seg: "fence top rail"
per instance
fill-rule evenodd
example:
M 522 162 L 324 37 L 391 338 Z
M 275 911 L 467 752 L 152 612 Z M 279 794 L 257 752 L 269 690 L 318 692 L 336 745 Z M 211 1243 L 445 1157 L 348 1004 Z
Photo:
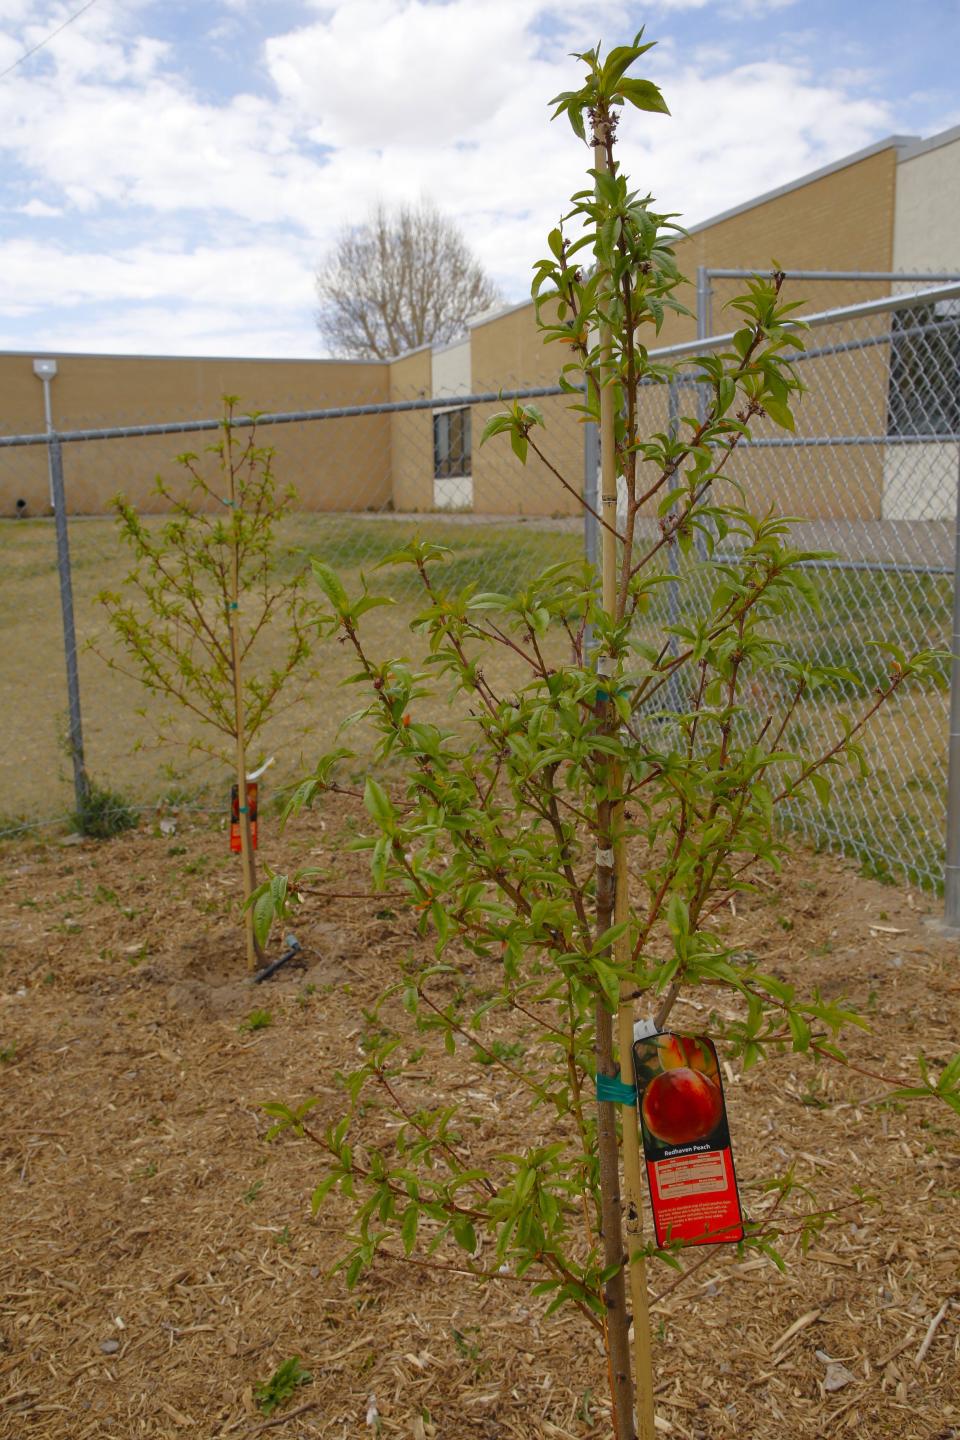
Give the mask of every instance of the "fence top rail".
M 844 323 L 856 319 L 896 312 L 944 300 L 960 298 L 960 281 L 926 290 L 906 292 L 898 295 L 884 296 L 875 299 L 798 317 L 798 321 L 808 328 L 815 328 L 834 323 Z M 730 342 L 735 332 L 729 331 L 649 351 L 650 358 L 655 361 L 668 360 L 702 352 Z
M 932 284 L 960 281 L 960 274 L 953 272 L 895 271 L 860 271 L 787 269 L 783 272 L 788 280 L 821 281 L 904 282 L 917 283 L 926 281 Z M 732 279 L 750 278 L 760 274 L 769 273 L 769 264 L 761 267 L 704 267 L 707 278 Z
M 465 395 L 419 398 L 415 400 L 375 403 L 288 412 L 273 412 L 237 416 L 230 422 L 234 429 L 415 411 L 450 409 L 507 400 L 546 397 L 570 393 L 567 388 L 555 385 L 509 389 Z M 110 427 L 78 429 L 5 436 L 0 434 L 0 448 L 46 445 L 52 440 L 64 443 L 217 431 L 225 424 L 221 418 Z

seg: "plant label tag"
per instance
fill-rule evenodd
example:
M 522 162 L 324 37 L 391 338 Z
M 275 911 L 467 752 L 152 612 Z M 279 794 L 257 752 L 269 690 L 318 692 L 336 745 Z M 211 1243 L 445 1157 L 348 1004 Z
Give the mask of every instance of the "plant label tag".
M 735 1243 L 743 1239 L 743 1226 L 716 1047 L 708 1037 L 661 1032 L 635 1041 L 634 1058 L 639 1112 L 657 1245 L 680 1244 Z
M 239 786 L 235 783 L 231 788 L 231 805 L 230 850 L 234 853 L 242 853 L 238 792 Z M 248 781 L 246 786 L 247 794 L 247 804 L 250 822 L 250 836 L 252 849 L 257 850 L 257 823 L 258 807 L 257 796 L 258 788 L 256 783 Z

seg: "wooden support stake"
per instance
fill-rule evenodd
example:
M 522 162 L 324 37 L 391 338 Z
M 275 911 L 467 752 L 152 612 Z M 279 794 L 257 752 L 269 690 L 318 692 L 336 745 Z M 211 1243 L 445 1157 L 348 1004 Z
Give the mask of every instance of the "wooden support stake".
M 643 1225 L 643 1168 L 639 1132 L 638 1112 L 635 1103 L 621 1106 L 625 1193 L 625 1224 L 634 1333 L 635 1399 L 639 1440 L 654 1440 L 655 1431 L 653 1366 Z M 628 878 L 626 848 L 623 832 L 624 808 L 621 801 L 616 808 L 614 853 L 615 859 L 615 924 L 628 917 Z M 617 1041 L 621 1078 L 626 1084 L 634 1081 L 633 1054 L 633 1006 L 622 984 L 617 1020 Z M 625 932 L 614 944 L 614 957 L 617 963 L 625 963 L 630 957 L 629 935 Z
M 251 973 L 257 969 L 260 952 L 254 933 L 253 911 L 248 902 L 256 886 L 255 867 L 247 793 L 245 739 L 245 719 L 243 699 L 239 613 L 239 541 L 237 527 L 235 475 L 231 444 L 231 430 L 228 422 L 224 429 L 225 463 L 224 468 L 228 484 L 227 503 L 230 509 L 231 529 L 231 564 L 228 606 L 234 698 L 237 785 L 244 901 L 244 923 L 247 965 Z
M 637 1107 L 632 1103 L 620 1106 L 625 1188 L 625 1225 L 634 1335 L 633 1357 L 635 1407 L 639 1440 L 655 1440 L 651 1335 L 643 1235 L 642 1170 Z M 617 477 L 614 404 L 618 389 L 606 374 L 600 395 L 601 486 L 600 511 L 606 524 L 601 528 L 602 606 L 609 615 L 617 614 Z M 628 877 L 624 828 L 624 808 L 622 798 L 614 804 L 612 831 L 614 858 L 614 924 L 627 919 L 629 911 Z M 624 1083 L 633 1083 L 633 1007 L 623 985 L 617 1020 L 617 1043 L 621 1078 Z M 599 337 L 601 375 L 613 349 L 610 326 L 601 324 Z M 625 932 L 614 944 L 614 963 L 626 963 L 630 954 L 630 938 Z M 619 765 L 610 766 L 611 792 L 622 794 L 622 778 Z M 595 170 L 608 171 L 605 145 L 595 145 Z M 607 680 L 613 694 L 618 678 L 614 672 Z

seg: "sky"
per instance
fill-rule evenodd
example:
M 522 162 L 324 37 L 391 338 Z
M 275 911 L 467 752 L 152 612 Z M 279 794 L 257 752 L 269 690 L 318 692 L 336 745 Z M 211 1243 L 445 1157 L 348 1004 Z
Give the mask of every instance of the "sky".
M 577 86 L 580 70 L 569 51 L 629 41 L 641 24 L 658 43 L 637 69 L 662 85 L 672 116 L 627 114 L 622 127 L 621 158 L 634 183 L 691 225 L 895 133 L 928 135 L 960 122 L 955 66 L 960 40 L 960 0 L 650 0 L 339 0 L 95 0 L 46 44 L 47 37 L 79 10 L 84 0 L 0 0 L 0 110 L 0 350 L 303 357 L 325 354 L 315 323 L 314 275 L 341 228 L 361 223 L 373 204 L 429 199 L 456 220 L 509 303 L 526 298 L 532 266 L 590 159 L 563 119 L 550 124 L 547 103 L 556 92 Z

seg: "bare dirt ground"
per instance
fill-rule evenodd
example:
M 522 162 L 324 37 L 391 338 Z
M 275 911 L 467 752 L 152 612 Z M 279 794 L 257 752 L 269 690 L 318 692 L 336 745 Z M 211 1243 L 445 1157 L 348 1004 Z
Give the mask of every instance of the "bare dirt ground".
M 411 920 L 365 901 L 313 902 L 297 923 L 305 964 L 252 991 L 244 982 L 241 937 L 224 911 L 239 882 L 221 831 L 183 825 L 171 836 L 151 826 L 106 844 L 10 842 L 0 852 L 0 1085 L 2 1089 L 0 1303 L 0 1435 L 15 1440 L 131 1440 L 135 1437 L 407 1437 L 411 1440 L 610 1440 L 604 1368 L 592 1332 L 568 1314 L 545 1319 L 524 1285 L 506 1281 L 482 1287 L 456 1273 L 386 1259 L 350 1293 L 329 1269 L 343 1248 L 346 1208 L 336 1197 L 311 1220 L 308 1196 L 322 1173 L 322 1154 L 304 1141 L 265 1142 L 264 1101 L 319 1096 L 317 1127 L 343 1109 L 333 1071 L 357 1061 L 363 1013 L 400 959 L 420 943 Z M 938 1440 L 960 1437 L 960 1128 L 949 1111 L 932 1103 L 878 1108 L 876 1080 L 785 1055 L 727 1084 L 731 1131 L 748 1213 L 768 1204 L 752 1183 L 794 1164 L 820 1206 L 849 1204 L 859 1184 L 878 1200 L 847 1209 L 802 1259 L 787 1236 L 788 1271 L 718 1246 L 691 1277 L 654 1306 L 658 1433 L 688 1440 L 774 1440 L 834 1436 Z M 788 873 L 726 917 L 728 932 L 779 974 L 831 995 L 846 994 L 873 1020 L 873 1033 L 852 1038 L 849 1052 L 863 1068 L 909 1074 L 920 1051 L 935 1065 L 957 1049 L 958 948 L 922 927 L 929 897 L 862 879 L 851 864 L 797 850 Z M 264 847 L 276 865 L 310 857 L 361 888 L 364 858 L 340 849 L 344 813 L 328 809 L 278 837 L 268 820 Z M 253 1387 L 295 1354 L 312 1376 L 268 1422 L 256 1405 Z M 497 1071 L 476 1079 L 477 1149 L 497 1148 L 497 1108 L 511 1104 Z M 428 1095 L 458 1079 L 442 1067 L 421 1072 Z M 673 1284 L 673 1272 L 657 1266 L 650 1276 L 655 1295 Z M 265 1029 L 240 1028 L 256 1007 L 271 1012 Z M 695 1029 L 699 1011 L 691 1006 L 676 1014 Z

